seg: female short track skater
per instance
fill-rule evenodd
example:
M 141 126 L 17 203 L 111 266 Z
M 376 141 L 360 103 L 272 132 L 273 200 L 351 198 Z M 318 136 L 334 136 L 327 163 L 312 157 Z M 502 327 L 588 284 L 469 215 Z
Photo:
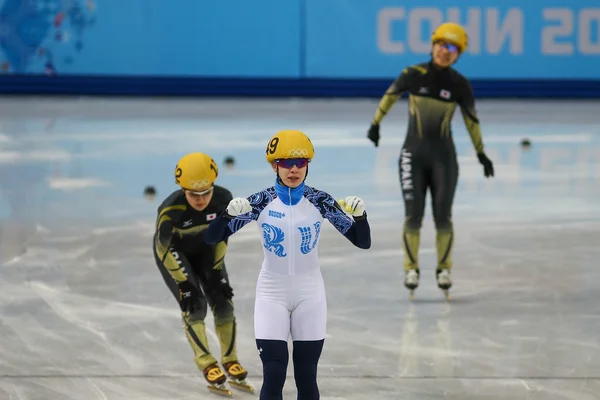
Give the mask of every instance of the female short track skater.
M 275 185 L 245 198 L 235 198 L 229 204 L 224 214 L 216 219 L 208 229 L 206 239 L 209 244 L 224 240 L 250 222 L 255 220 L 262 229 L 264 259 L 257 283 L 254 319 L 256 344 L 263 364 L 263 383 L 259 399 L 281 400 L 288 363 L 288 350 L 287 343 L 290 332 L 293 342 L 293 352 L 294 374 L 299 400 L 316 400 L 320 398 L 317 382 L 317 367 L 323 346 L 326 329 L 326 294 L 320 269 L 317 250 L 323 219 L 327 220 L 356 246 L 363 249 L 371 248 L 370 229 L 362 200 L 352 195 L 338 203 L 327 193 L 305 185 L 309 163 L 314 155 L 314 148 L 308 137 L 300 131 L 284 130 L 276 134 L 269 142 L 266 152 L 266 158 L 277 175 Z M 340 205 L 352 216 L 345 214 Z
M 403 92 L 409 92 L 409 125 L 399 162 L 400 183 L 405 205 L 405 219 L 402 239 L 404 254 L 405 285 L 411 292 L 411 299 L 414 291 L 418 286 L 420 274 L 418 259 L 421 226 L 424 213 L 427 189 L 431 192 L 436 233 L 437 260 L 436 277 L 439 288 L 447 293 L 451 286 L 452 251 L 454 240 L 453 224 L 451 218 L 453 201 L 458 178 L 458 163 L 450 125 L 456 106 L 459 105 L 479 161 L 483 166 L 485 178 L 494 176 L 493 164 L 485 154 L 480 125 L 475 108 L 475 102 L 470 82 L 452 67 L 459 57 L 467 49 L 468 39 L 465 30 L 455 23 L 444 23 L 437 28 L 432 36 L 432 56 L 431 61 L 407 67 L 391 85 L 381 99 L 367 136 L 377 147 L 380 139 L 379 128 L 383 118 Z
M 236 348 L 236 323 L 232 298 L 233 294 L 224 260 L 227 248 L 227 240 L 209 245 L 204 242 L 206 229 L 219 213 L 224 211 L 233 197 L 228 189 L 214 184 L 218 175 L 217 165 L 211 157 L 203 153 L 196 152 L 183 155 L 174 170 L 175 180 L 180 188 L 169 195 L 158 208 L 153 248 L 156 263 L 166 284 L 180 305 L 185 333 L 195 355 L 194 360 L 208 382 L 211 392 L 231 396 L 231 392 L 225 385 L 227 378 L 232 386 L 247 391 L 254 391 L 245 381 L 248 372 L 239 364 Z M 206 313 L 209 305 L 214 317 L 216 331 L 220 344 L 222 370 L 209 348 L 205 327 Z

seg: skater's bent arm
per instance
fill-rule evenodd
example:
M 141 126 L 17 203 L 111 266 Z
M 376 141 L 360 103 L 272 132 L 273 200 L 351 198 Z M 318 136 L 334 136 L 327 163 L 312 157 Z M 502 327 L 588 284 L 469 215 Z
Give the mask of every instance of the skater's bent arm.
M 209 244 L 214 244 L 225 240 L 250 222 L 258 220 L 261 213 L 274 197 L 275 190 L 271 188 L 251 195 L 247 198 L 251 207 L 251 211 L 245 214 L 232 217 L 225 211 L 210 224 L 205 235 L 205 241 Z
M 398 78 L 395 79 L 386 91 L 379 103 L 372 124 L 379 125 L 389 111 L 400 97 L 408 88 L 408 83 L 413 69 L 422 67 L 415 66 L 404 69 Z
M 240 215 L 236 217 L 231 217 L 225 212 L 214 220 L 209 226 L 205 235 L 205 241 L 209 244 L 215 244 L 228 239 L 228 237 L 232 235 L 250 222 L 257 219 L 260 212 L 253 206 L 252 211 L 246 214 Z
M 470 135 L 474 148 L 477 153 L 483 153 L 484 148 L 480 123 L 477 115 L 474 96 L 472 88 L 469 82 L 465 79 L 463 88 L 459 103 L 465 124 L 466 127 Z
M 224 214 L 215 219 L 209 226 L 206 231 L 204 236 L 207 244 L 216 244 L 220 242 L 225 240 L 234 233 L 227 225 L 233 220 Z
M 173 227 L 173 225 L 168 215 L 163 215 L 158 218 L 157 229 L 155 236 L 155 247 L 158 259 L 162 261 L 163 264 L 169 273 L 177 283 L 188 280 L 181 266 L 169 249 L 171 242 Z
M 366 215 L 354 218 L 346 214 L 341 208 L 337 201 L 330 195 L 327 195 L 314 205 L 318 208 L 322 216 L 326 219 L 341 233 L 357 247 L 364 249 L 369 249 L 371 245 L 371 238 L 370 227 Z
M 220 271 L 223 269 L 225 254 L 226 256 L 227 246 L 227 240 L 223 240 L 223 241 L 218 242 L 215 247 L 214 254 L 214 259 L 212 269 L 214 271 Z
M 379 125 L 385 116 L 389 111 L 397 100 L 400 98 L 400 94 L 396 94 L 390 91 L 393 85 L 386 91 L 386 92 L 381 99 L 378 105 L 372 124 Z
M 227 238 L 234 233 L 227 227 L 232 218 L 227 218 L 226 213 L 226 207 L 233 198 L 231 192 L 227 191 L 223 200 L 224 207 L 221 211 L 221 215 L 214 220 L 209 226 L 206 231 L 204 237 L 206 243 L 213 245 L 217 244 L 217 250 L 222 242 L 226 250 L 227 242 Z M 219 256 L 216 253 L 215 258 L 215 266 L 216 266 Z M 223 249 L 223 258 L 226 252 Z
M 371 246 L 371 239 L 370 226 L 367 220 L 366 212 L 363 216 L 359 217 L 354 217 L 354 222 L 348 231 L 344 234 L 353 244 L 359 248 L 364 249 L 369 249 Z

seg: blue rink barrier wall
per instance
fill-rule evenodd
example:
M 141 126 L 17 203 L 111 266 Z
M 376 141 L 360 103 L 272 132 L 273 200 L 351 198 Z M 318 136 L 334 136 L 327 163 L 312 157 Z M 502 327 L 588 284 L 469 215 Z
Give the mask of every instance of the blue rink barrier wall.
M 216 2 L 145 0 L 100 1 L 96 0 L 4 0 L 0 5 L 0 93 L 11 94 L 179 95 L 202 96 L 316 96 L 320 97 L 379 96 L 405 66 L 429 60 L 431 31 L 443 21 L 455 21 L 464 25 L 469 35 L 469 50 L 459 59 L 456 68 L 471 80 L 477 97 L 582 98 L 600 98 L 600 3 L 596 0 L 530 0 L 526 1 L 498 0 L 431 1 L 401 0 L 342 1 L 336 0 L 258 0 L 254 2 L 235 0 Z

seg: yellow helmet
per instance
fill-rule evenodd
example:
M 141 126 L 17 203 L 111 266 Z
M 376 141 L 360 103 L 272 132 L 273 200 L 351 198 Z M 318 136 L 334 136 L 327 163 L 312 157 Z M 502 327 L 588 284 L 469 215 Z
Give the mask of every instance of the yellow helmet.
M 269 163 L 279 159 L 305 158 L 311 160 L 314 156 L 314 148 L 311 141 L 303 132 L 296 130 L 282 130 L 272 137 L 267 146 L 266 151 L 266 158 Z
M 461 26 L 455 23 L 451 22 L 447 22 L 440 25 L 434 32 L 431 39 L 433 43 L 440 40 L 446 41 L 456 45 L 461 53 L 465 52 L 468 46 L 468 37 L 465 29 Z
M 218 175 L 218 168 L 214 160 L 209 156 L 203 153 L 197 152 L 187 154 L 180 159 L 175 169 L 175 182 L 184 189 L 192 191 L 196 191 L 206 189 L 212 186 Z

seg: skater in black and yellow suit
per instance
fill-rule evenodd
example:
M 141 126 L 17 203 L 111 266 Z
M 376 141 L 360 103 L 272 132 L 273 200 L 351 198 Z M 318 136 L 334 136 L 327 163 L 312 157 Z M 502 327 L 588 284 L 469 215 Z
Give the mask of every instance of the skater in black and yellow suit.
M 226 189 L 214 184 L 218 174 L 217 166 L 212 158 L 202 153 L 190 153 L 181 158 L 175 169 L 175 181 L 181 188 L 167 197 L 159 207 L 154 238 L 154 253 L 156 262 L 167 285 L 179 303 L 182 313 L 183 323 L 187 338 L 195 354 L 195 363 L 202 372 L 214 391 L 229 392 L 224 384 L 229 376 L 233 385 L 240 388 L 252 390 L 244 381 L 248 373 L 238 362 L 236 350 L 236 323 L 232 299 L 233 295 L 224 261 L 227 245 L 226 240 L 213 245 L 205 244 L 204 235 L 209 223 L 225 210 L 232 198 L 232 194 Z M 209 350 L 204 321 L 207 314 L 207 304 L 213 313 L 216 331 L 220 344 L 221 361 L 226 373 L 220 368 L 218 362 Z
M 432 59 L 428 62 L 407 67 L 391 85 L 382 97 L 367 136 L 377 147 L 380 139 L 380 124 L 384 117 L 404 91 L 409 93 L 409 125 L 399 162 L 400 182 L 405 205 L 405 220 L 403 231 L 405 286 L 413 292 L 418 286 L 420 274 L 418 259 L 420 231 L 424 214 L 426 193 L 429 188 L 432 197 L 433 215 L 437 232 L 436 236 L 437 258 L 436 279 L 440 288 L 446 291 L 453 285 L 450 276 L 454 235 L 451 213 L 458 176 L 458 163 L 451 128 L 451 122 L 456 106 L 460 108 L 479 161 L 483 166 L 485 177 L 492 177 L 494 173 L 493 164 L 484 152 L 480 123 L 476 112 L 473 92 L 469 81 L 452 67 L 460 55 L 466 51 L 468 43 L 466 32 L 461 26 L 453 23 L 444 23 L 437 28 L 432 36 Z

